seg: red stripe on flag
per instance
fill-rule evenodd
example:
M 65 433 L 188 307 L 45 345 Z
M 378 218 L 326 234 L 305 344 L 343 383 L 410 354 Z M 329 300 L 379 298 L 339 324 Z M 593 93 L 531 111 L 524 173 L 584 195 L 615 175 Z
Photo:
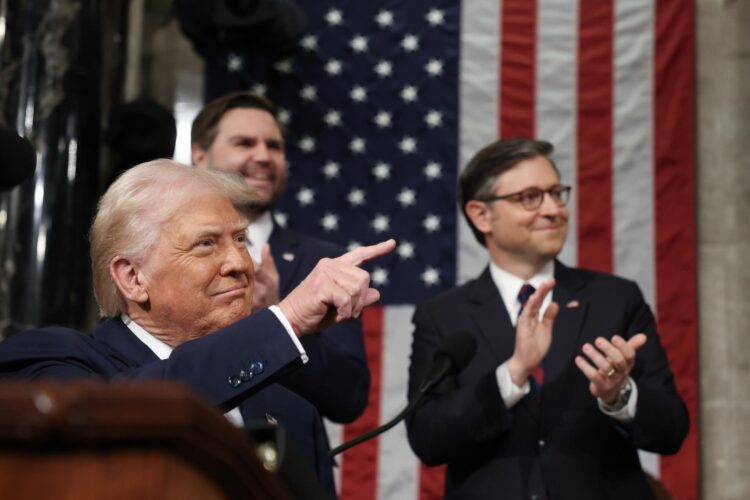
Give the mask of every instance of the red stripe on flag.
M 446 466 L 442 465 L 433 467 L 426 466 L 420 462 L 420 477 L 419 500 L 439 500 L 444 498 L 444 487 Z
M 581 0 L 580 4 L 578 64 L 577 162 L 578 266 L 609 272 L 613 271 L 613 204 L 612 200 L 613 100 L 613 2 L 597 0 Z
M 697 317 L 695 207 L 694 108 L 694 59 L 695 3 L 670 0 L 658 0 L 656 6 L 655 67 L 655 93 L 654 156 L 656 168 L 655 181 L 655 211 L 657 294 L 657 305 L 659 329 L 676 381 L 677 388 L 685 400 L 690 414 L 691 426 L 688 436 L 680 452 L 674 456 L 661 458 L 661 479 L 676 498 L 688 500 L 699 498 L 699 444 L 697 350 Z
M 383 307 L 379 306 L 367 307 L 363 312 L 362 318 L 365 346 L 368 364 L 371 375 L 371 384 L 367 408 L 361 417 L 354 422 L 344 427 L 343 438 L 346 442 L 377 427 L 380 422 L 382 362 L 383 342 Z M 377 490 L 378 456 L 379 439 L 375 437 L 352 448 L 343 453 L 342 462 L 340 499 L 345 500 L 375 500 Z
M 535 114 L 536 20 L 537 8 L 536 1 L 528 0 L 505 0 L 502 6 L 500 79 L 500 133 L 503 138 L 522 136 L 533 137 L 535 132 Z

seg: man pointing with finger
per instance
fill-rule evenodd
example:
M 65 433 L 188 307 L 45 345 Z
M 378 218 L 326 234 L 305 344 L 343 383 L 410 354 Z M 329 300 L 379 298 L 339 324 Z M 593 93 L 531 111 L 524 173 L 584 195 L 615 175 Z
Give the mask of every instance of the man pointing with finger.
M 0 377 L 72 379 L 158 379 L 179 381 L 223 410 L 229 420 L 239 426 L 266 418 L 282 425 L 302 457 L 307 460 L 330 497 L 335 495 L 327 444 L 317 411 L 306 402 L 310 386 L 288 384 L 288 374 L 308 363 L 315 353 L 305 349 L 299 340 L 334 324 L 359 316 L 362 309 L 380 298 L 377 291 L 369 287 L 369 274 L 358 266 L 392 250 L 396 243 L 391 240 L 320 261 L 305 279 L 278 304 L 251 313 L 255 282 L 254 269 L 245 244 L 247 221 L 235 207 L 247 203 L 247 190 L 237 177 L 187 167 L 168 160 L 158 160 L 130 168 L 103 195 L 91 231 L 91 256 L 95 295 L 105 320 L 89 335 L 62 328 L 37 329 L 17 334 L 0 343 Z
M 686 408 L 676 391 L 667 360 L 657 334 L 654 318 L 637 285 L 616 276 L 567 267 L 556 259 L 567 236 L 568 211 L 566 207 L 571 187 L 563 185 L 552 159 L 550 143 L 528 139 L 506 139 L 487 146 L 470 161 L 460 177 L 460 204 L 477 240 L 488 249 L 490 265 L 477 279 L 418 306 L 412 319 L 415 324 L 409 382 L 410 394 L 416 393 L 442 337 L 457 331 L 473 332 L 480 346 L 474 360 L 460 373 L 444 382 L 407 422 L 410 445 L 427 465 L 447 464 L 446 498 L 475 499 L 653 499 L 639 462 L 637 448 L 668 455 L 679 450 L 689 426 Z

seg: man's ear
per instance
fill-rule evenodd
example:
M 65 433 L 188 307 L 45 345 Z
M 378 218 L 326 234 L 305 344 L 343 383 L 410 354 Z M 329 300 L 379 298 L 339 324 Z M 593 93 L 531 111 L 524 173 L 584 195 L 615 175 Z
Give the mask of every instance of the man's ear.
M 127 258 L 117 255 L 110 262 L 110 274 L 116 286 L 126 301 L 142 304 L 147 303 L 149 298 L 147 289 L 142 276 L 137 265 Z
M 193 165 L 202 168 L 208 168 L 208 152 L 202 148 L 199 144 L 191 144 L 191 158 Z
M 487 234 L 491 232 L 491 216 L 489 208 L 486 203 L 475 200 L 469 200 L 465 206 L 465 212 L 477 230 L 484 234 Z

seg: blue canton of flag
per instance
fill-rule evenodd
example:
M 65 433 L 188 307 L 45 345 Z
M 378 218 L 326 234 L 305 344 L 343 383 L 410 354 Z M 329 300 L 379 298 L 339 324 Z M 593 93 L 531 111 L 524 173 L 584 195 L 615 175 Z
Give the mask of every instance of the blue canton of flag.
M 207 88 L 227 90 L 252 90 L 266 95 L 280 106 L 280 119 L 287 129 L 286 151 L 290 175 L 288 189 L 274 216 L 280 224 L 303 233 L 319 236 L 348 248 L 395 237 L 399 245 L 393 254 L 369 264 L 373 284 L 381 291 L 383 304 L 412 304 L 454 286 L 456 277 L 456 220 L 458 46 L 459 6 L 456 2 L 420 0 L 407 3 L 353 2 L 311 1 L 298 2 L 308 17 L 308 31 L 301 41 L 301 50 L 290 59 L 274 62 L 269 71 L 259 56 L 233 51 L 207 60 Z

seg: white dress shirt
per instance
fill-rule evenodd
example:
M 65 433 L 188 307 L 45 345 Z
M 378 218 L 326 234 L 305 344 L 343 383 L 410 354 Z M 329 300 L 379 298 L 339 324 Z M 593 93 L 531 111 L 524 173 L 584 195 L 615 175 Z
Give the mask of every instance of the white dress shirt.
M 251 256 L 256 264 L 262 264 L 262 247 L 269 241 L 273 228 L 273 223 L 272 216 L 270 211 L 266 211 L 248 226 L 247 233 L 247 237 L 248 249 Z

